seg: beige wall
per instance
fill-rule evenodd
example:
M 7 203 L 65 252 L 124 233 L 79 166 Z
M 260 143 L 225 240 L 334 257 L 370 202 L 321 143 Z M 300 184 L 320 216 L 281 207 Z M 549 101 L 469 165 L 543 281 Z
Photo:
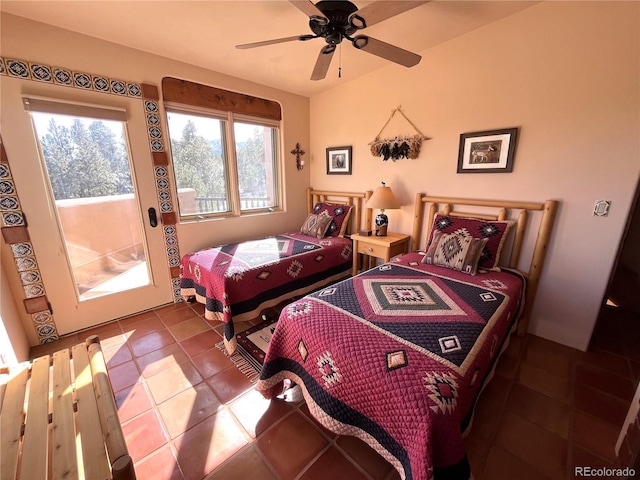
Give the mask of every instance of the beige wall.
M 103 41 L 3 13 L 0 18 L 1 24 L 0 52 L 4 57 L 15 58 L 128 81 L 160 85 L 163 77 L 171 76 L 280 102 L 283 112 L 281 145 L 284 158 L 284 211 L 247 217 L 177 225 L 180 252 L 184 253 L 205 247 L 251 237 L 262 236 L 299 228 L 306 215 L 305 191 L 309 184 L 309 170 L 297 171 L 294 158 L 289 152 L 299 143 L 306 150 L 310 142 L 309 125 L 309 99 L 304 97 Z M 54 221 L 49 208 L 31 131 L 14 127 L 14 119 L 24 115 L 19 94 L 55 96 L 78 101 L 107 104 L 130 109 L 143 120 L 134 117 L 128 124 L 133 152 L 144 152 L 133 162 L 141 160 L 146 167 L 135 176 L 138 186 L 150 201 L 143 205 L 143 213 L 150 206 L 158 208 L 151 159 L 141 107 L 131 106 L 132 101 L 111 95 L 88 92 L 1 76 L 0 81 L 2 100 L 1 130 L 23 210 L 29 218 L 29 231 L 38 259 L 48 296 L 67 299 L 53 302 L 59 333 L 63 334 L 98 323 L 97 317 L 107 312 L 96 307 L 79 321 L 69 321 L 64 312 L 73 313 L 75 302 L 72 282 L 61 281 L 54 272 L 66 267 L 60 248 L 44 227 Z M 117 311 L 114 316 L 126 315 L 144 309 L 137 305 L 111 302 Z M 168 281 L 158 286 L 166 292 L 158 304 L 167 303 L 173 300 L 171 285 Z M 1 251 L 3 264 L 13 264 L 10 248 L 2 242 Z M 163 237 L 157 234 L 159 229 L 151 230 L 147 228 L 147 239 L 157 238 L 162 248 Z M 30 317 L 20 308 L 23 324 L 30 325 Z M 32 345 L 38 341 L 31 327 L 27 332 Z M 160 267 L 167 270 L 165 257 L 159 259 Z M 56 295 L 59 288 L 69 293 Z M 55 262 L 60 268 L 46 268 Z M 13 290 L 22 290 L 18 283 Z
M 421 53 L 422 63 L 411 69 L 391 66 L 311 98 L 311 182 L 318 188 L 338 187 L 356 190 L 374 187 L 385 180 L 405 205 L 401 211 L 389 211 L 391 229 L 411 233 L 414 194 L 420 191 L 435 195 L 531 200 L 558 199 L 561 203 L 530 327 L 531 333 L 585 350 L 597 316 L 640 171 L 640 155 L 638 137 L 640 130 L 640 58 L 639 37 L 640 2 L 545 2 Z M 456 174 L 459 133 L 514 127 L 521 127 L 513 174 Z M 418 160 L 383 161 L 370 155 L 369 145 L 398 104 L 423 134 L 433 138 L 423 144 Z M 325 171 L 325 148 L 334 145 L 353 145 L 353 176 L 326 176 Z M 410 125 L 397 114 L 382 135 L 414 134 Z M 594 201 L 601 199 L 613 201 L 608 218 L 592 216 Z
M 18 307 L 12 294 L 7 274 L 5 271 L 5 265 L 0 265 L 0 323 L 0 349 L 5 361 L 10 364 L 22 362 L 29 359 L 29 354 L 30 346 L 26 332 L 20 316 Z

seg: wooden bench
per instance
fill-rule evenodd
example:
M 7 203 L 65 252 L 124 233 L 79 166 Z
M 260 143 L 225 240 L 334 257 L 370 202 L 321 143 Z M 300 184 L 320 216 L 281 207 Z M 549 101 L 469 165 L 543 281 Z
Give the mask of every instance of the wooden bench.
M 0 389 L 0 455 L 1 461 L 0 480 L 79 479 L 97 480 L 104 479 L 135 479 L 135 473 L 118 417 L 112 389 L 98 337 L 92 335 L 85 342 L 34 360 L 11 369 L 4 367 L 1 372 Z

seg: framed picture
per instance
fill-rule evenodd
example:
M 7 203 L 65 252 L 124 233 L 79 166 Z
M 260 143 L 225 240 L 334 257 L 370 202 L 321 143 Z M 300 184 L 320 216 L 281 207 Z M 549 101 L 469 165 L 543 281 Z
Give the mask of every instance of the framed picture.
M 518 132 L 518 128 L 511 128 L 507 129 L 460 134 L 460 140 L 457 173 L 503 173 L 512 172 L 514 156 Z
M 351 175 L 352 171 L 352 146 L 344 146 L 342 147 L 331 147 L 326 149 L 327 174 L 338 174 Z

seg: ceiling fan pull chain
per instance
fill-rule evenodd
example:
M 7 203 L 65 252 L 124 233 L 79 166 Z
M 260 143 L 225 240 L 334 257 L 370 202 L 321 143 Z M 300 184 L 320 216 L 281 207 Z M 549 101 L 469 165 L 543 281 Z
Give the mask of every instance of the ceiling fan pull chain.
M 342 50 L 342 44 L 340 44 L 339 47 L 339 65 L 338 74 L 338 78 L 341 78 L 341 68 Z

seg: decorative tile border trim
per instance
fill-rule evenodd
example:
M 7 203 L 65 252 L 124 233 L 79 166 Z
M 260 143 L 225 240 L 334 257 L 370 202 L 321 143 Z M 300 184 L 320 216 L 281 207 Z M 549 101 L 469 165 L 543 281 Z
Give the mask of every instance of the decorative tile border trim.
M 164 147 L 164 135 L 159 114 L 159 96 L 157 87 L 149 84 L 140 84 L 71 70 L 13 58 L 0 56 L 0 75 L 9 77 L 110 94 L 143 100 L 150 149 L 153 159 L 160 214 L 171 213 L 175 216 L 169 178 L 167 169 L 168 159 Z M 46 301 L 46 294 L 31 243 L 22 241 L 28 239 L 27 226 L 13 179 L 4 147 L 0 139 L 1 154 L 0 167 L 0 211 L 3 237 L 10 244 L 25 293 L 25 301 L 32 305 L 41 303 L 33 299 Z M 180 257 L 175 222 L 171 225 L 163 225 L 168 268 L 170 272 L 173 291 L 174 302 L 181 302 L 179 273 Z M 35 330 L 41 343 L 48 343 L 59 338 L 52 311 L 48 309 L 31 313 Z M 7 240 L 14 240 L 21 243 L 11 243 Z M 20 252 L 31 252 L 26 255 Z
M 59 338 L 53 315 L 49 307 L 44 286 L 32 244 L 29 240 L 28 232 L 21 207 L 17 191 L 11 172 L 7 154 L 0 138 L 0 148 L 2 152 L 0 156 L 0 210 L 2 214 L 2 232 L 6 242 L 10 245 L 15 265 L 19 275 L 25 296 L 24 303 L 26 311 L 31 315 L 35 331 L 41 344 L 52 342 Z
M 180 290 L 179 268 L 181 259 L 178 246 L 177 232 L 175 227 L 176 219 L 173 200 L 170 188 L 170 182 L 167 157 L 164 145 L 164 136 L 160 119 L 159 95 L 158 88 L 154 85 L 142 84 L 142 91 L 149 145 L 152 153 L 159 210 L 159 216 L 162 220 L 165 247 L 168 266 L 171 274 L 174 302 L 177 303 L 182 301 Z

